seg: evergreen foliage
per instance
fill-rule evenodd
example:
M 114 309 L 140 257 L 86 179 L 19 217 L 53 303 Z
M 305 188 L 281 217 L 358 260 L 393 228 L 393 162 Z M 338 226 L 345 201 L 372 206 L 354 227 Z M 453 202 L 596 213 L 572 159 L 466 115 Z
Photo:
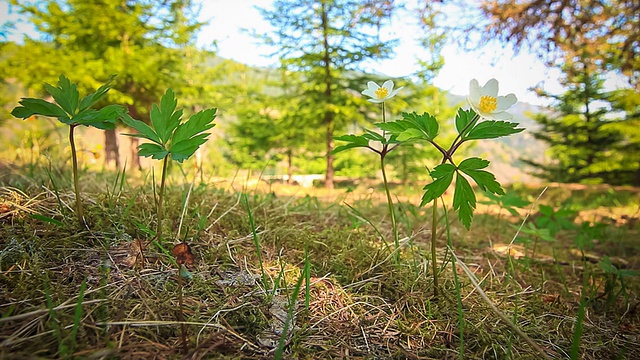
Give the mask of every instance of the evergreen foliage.
M 561 80 L 567 91 L 560 95 L 554 95 L 540 91 L 540 95 L 554 99 L 555 103 L 551 112 L 538 114 L 533 118 L 543 127 L 533 135 L 551 146 L 548 151 L 550 161 L 542 163 L 526 159 L 523 160 L 537 169 L 537 176 L 550 181 L 570 183 L 605 183 L 615 185 L 640 185 L 640 133 L 638 112 L 640 96 L 629 89 L 605 91 L 603 77 L 597 72 L 591 73 L 584 64 L 568 63 L 564 65 L 565 78 Z

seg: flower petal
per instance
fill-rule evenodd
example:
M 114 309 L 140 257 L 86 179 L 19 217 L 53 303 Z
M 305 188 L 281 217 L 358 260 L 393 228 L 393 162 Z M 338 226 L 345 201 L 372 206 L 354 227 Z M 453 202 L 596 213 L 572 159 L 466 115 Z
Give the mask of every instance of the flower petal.
M 387 97 L 387 98 L 391 98 L 395 96 L 398 92 L 404 88 L 404 86 L 402 86 L 392 91 Z
M 513 119 L 513 115 L 507 112 L 503 112 L 496 112 L 489 114 L 486 115 L 488 116 L 482 116 L 488 119 L 499 120 L 509 120 Z
M 375 91 L 376 90 L 367 89 L 361 92 L 364 95 L 374 98 L 376 98 Z
M 478 104 L 480 100 L 481 96 L 481 89 L 479 84 L 477 80 L 473 78 L 470 82 L 469 89 L 469 95 L 467 98 L 470 104 L 473 103 Z
M 473 99 L 469 98 L 471 97 L 469 95 L 467 98 L 467 101 L 471 109 L 473 109 L 476 114 L 481 115 L 481 111 L 478 108 L 478 102 L 474 102 Z
M 505 96 L 501 96 L 497 97 L 497 103 L 496 112 L 501 112 L 507 110 L 517 102 L 517 97 L 513 94 L 509 94 Z
M 494 78 L 490 78 L 487 82 L 482 88 L 482 95 L 496 97 L 498 96 L 499 86 L 498 81 Z
M 392 92 L 393 90 L 394 84 L 392 80 L 386 80 L 383 85 L 381 86 L 387 89 L 387 92 L 388 94 Z

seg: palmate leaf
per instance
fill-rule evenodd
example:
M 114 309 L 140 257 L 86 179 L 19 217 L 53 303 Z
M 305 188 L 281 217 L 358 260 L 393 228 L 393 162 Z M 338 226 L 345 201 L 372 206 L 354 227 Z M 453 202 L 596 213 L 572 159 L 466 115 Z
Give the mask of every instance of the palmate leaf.
M 86 126 L 91 126 L 100 129 L 114 129 L 117 118 L 121 116 L 122 110 L 121 106 L 111 104 L 113 105 L 108 105 L 99 110 L 91 109 L 86 109 L 75 115 L 72 120 L 74 124 Z
M 80 101 L 79 110 L 80 111 L 84 110 L 92 106 L 105 96 L 108 91 L 110 90 L 112 81 L 116 76 L 115 74 L 110 76 L 108 80 L 94 92 L 86 96 Z
M 472 129 L 472 125 L 468 126 L 475 118 L 476 114 L 472 109 L 466 110 L 460 108 L 456 114 L 455 123 L 456 129 L 458 133 L 464 136 L 466 134 Z
M 513 216 L 520 216 L 516 208 L 523 208 L 532 203 L 513 192 L 508 192 L 501 196 L 496 195 L 486 191 L 485 196 L 489 199 L 486 201 L 480 201 L 480 203 L 487 205 L 497 205 L 506 210 Z
M 150 114 L 151 122 L 153 128 L 160 139 L 162 144 L 167 144 L 173 131 L 179 126 L 182 114 L 182 110 L 175 111 L 177 104 L 177 100 L 174 93 L 171 89 L 167 89 L 167 90 L 161 99 L 160 104 L 153 104 Z
M 392 122 L 380 123 L 375 124 L 377 127 L 397 137 L 397 141 L 405 141 L 415 139 L 423 139 L 431 141 L 437 137 L 439 129 L 439 126 L 436 119 L 426 112 L 420 115 L 414 112 L 410 113 L 402 113 L 403 118 Z
M 180 142 L 188 139 L 196 135 L 212 128 L 216 125 L 211 122 L 216 118 L 216 113 L 217 109 L 213 108 L 211 109 L 203 110 L 191 116 L 190 119 L 177 127 L 172 137 L 172 142 Z
M 464 176 L 458 173 L 456 177 L 456 182 L 453 200 L 453 208 L 458 211 L 458 217 L 467 230 L 469 230 L 473 216 L 473 212 L 476 206 L 476 197 L 471 186 Z
M 215 119 L 217 109 L 213 108 L 201 111 L 191 116 L 189 120 L 182 124 L 178 125 L 173 134 L 171 144 L 169 151 L 173 159 L 180 162 L 191 157 L 199 147 L 206 142 L 209 133 L 203 133 L 216 125 L 211 122 Z
M 511 122 L 490 120 L 481 122 L 476 125 L 466 134 L 465 139 L 466 140 L 492 139 L 510 135 L 524 131 L 524 128 L 515 128 L 520 124 Z
M 482 170 L 488 166 L 490 162 L 480 158 L 474 157 L 463 160 L 458 166 L 458 169 L 472 178 L 483 191 L 499 195 L 504 195 L 504 191 L 496 180 L 495 176 L 489 172 Z
M 138 146 L 139 151 L 138 152 L 140 156 L 147 157 L 151 157 L 154 159 L 163 159 L 168 155 L 168 151 L 162 146 L 158 144 L 150 143 L 145 143 Z
M 207 141 L 208 133 L 204 133 L 195 136 L 187 140 L 180 141 L 171 147 L 170 152 L 172 158 L 180 163 L 192 156 L 199 147 Z
M 420 206 L 423 206 L 437 198 L 443 195 L 450 185 L 453 179 L 453 176 L 456 170 L 452 164 L 440 164 L 433 169 L 430 174 L 434 181 L 423 188 L 424 192 Z
M 374 125 L 380 129 L 389 133 L 396 136 L 400 134 L 404 131 L 409 128 L 409 126 L 408 122 L 401 120 L 398 120 L 389 122 L 381 123 L 375 123 Z
M 116 119 L 126 113 L 122 107 L 118 105 L 108 105 L 99 110 L 90 108 L 95 102 L 84 100 L 90 97 L 97 97 L 98 99 L 105 95 L 110 88 L 110 84 L 107 83 L 102 86 L 93 94 L 86 97 L 81 101 L 87 103 L 89 106 L 80 105 L 80 109 L 78 110 L 79 95 L 76 84 L 71 83 L 64 75 L 60 75 L 57 88 L 49 84 L 44 86 L 58 104 L 50 103 L 41 99 L 23 98 L 20 102 L 20 106 L 13 109 L 12 115 L 19 118 L 27 118 L 33 115 L 41 115 L 50 117 L 54 117 L 65 124 L 74 126 L 77 125 L 90 126 L 102 129 L 114 129 Z M 109 81 L 113 79 L 113 75 Z
M 60 106 L 40 99 L 28 98 L 24 98 L 18 103 L 21 105 L 13 109 L 11 113 L 14 117 L 25 119 L 35 115 L 39 115 L 51 117 L 55 117 L 61 119 L 69 119 L 67 114 Z
M 439 125 L 435 117 L 426 112 L 420 115 L 414 112 L 410 113 L 403 113 L 403 119 L 407 121 L 412 124 L 414 129 L 417 129 L 421 131 L 424 139 L 429 140 L 433 140 L 437 137 L 439 130 Z
M 335 154 L 352 148 L 363 147 L 368 147 L 369 140 L 362 135 L 344 135 L 340 136 L 337 136 L 333 138 L 335 140 L 347 142 L 345 145 L 341 145 L 334 148 L 331 152 L 331 154 Z
M 47 83 L 44 84 L 46 90 L 66 113 L 70 115 L 75 115 L 78 105 L 79 97 L 79 93 L 77 89 L 77 85 L 70 82 L 70 80 L 63 75 L 59 75 L 58 86 L 57 88 Z
M 123 122 L 127 125 L 135 129 L 139 134 L 122 134 L 127 136 L 143 138 L 147 139 L 158 144 L 161 144 L 161 140 L 155 132 L 150 126 L 143 122 L 139 120 L 134 119 L 129 115 L 125 113 L 122 113 L 121 116 Z
M 383 144 L 387 142 L 386 138 L 380 134 L 370 130 L 367 129 L 363 129 L 365 133 L 361 136 L 372 141 L 376 141 L 381 143 Z

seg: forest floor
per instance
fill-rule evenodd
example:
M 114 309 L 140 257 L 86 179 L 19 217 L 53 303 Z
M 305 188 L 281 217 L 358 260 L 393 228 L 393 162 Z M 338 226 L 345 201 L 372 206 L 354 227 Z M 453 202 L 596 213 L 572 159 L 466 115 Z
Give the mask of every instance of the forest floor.
M 154 189 L 135 176 L 110 173 L 83 173 L 81 181 L 86 224 L 80 227 L 72 210 L 75 200 L 63 173 L 29 172 L 25 169 L 6 169 L 0 177 L 0 353 L 1 359 L 170 359 L 259 358 L 440 359 L 539 359 L 543 358 L 630 359 L 640 355 L 640 189 L 554 185 L 547 189 L 511 185 L 502 204 L 481 197 L 470 231 L 461 226 L 454 213 L 438 214 L 436 260 L 439 284 L 435 295 L 431 253 L 432 207 L 418 207 L 420 187 L 395 185 L 401 247 L 396 249 L 384 193 L 377 182 L 341 184 L 334 190 L 263 182 L 180 182 L 174 175 L 167 188 L 163 241 L 154 238 L 156 223 Z M 188 248 L 177 246 L 183 241 L 195 257 L 181 270 L 176 261 Z

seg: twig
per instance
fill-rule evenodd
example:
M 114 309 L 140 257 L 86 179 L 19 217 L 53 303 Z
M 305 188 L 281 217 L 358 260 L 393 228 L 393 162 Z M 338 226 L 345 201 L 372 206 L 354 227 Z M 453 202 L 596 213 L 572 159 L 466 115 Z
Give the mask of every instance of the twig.
M 456 255 L 451 247 L 447 246 L 452 256 L 456 258 L 456 262 L 469 278 L 471 282 L 482 298 L 489 306 L 496 315 L 514 331 L 520 336 L 535 350 L 545 359 L 551 360 L 552 359 L 538 344 L 519 328 L 503 313 L 496 307 L 479 285 L 473 273 L 468 268 Z

